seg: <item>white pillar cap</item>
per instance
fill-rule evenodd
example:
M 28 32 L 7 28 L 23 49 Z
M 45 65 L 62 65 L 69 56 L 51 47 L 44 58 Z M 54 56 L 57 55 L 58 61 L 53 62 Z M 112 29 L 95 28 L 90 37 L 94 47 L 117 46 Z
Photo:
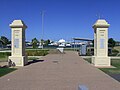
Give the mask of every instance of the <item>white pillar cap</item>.
M 103 19 L 98 19 L 94 25 L 93 24 L 93 28 L 107 28 L 111 25 L 109 24 L 108 23 L 106 20 Z
M 26 30 L 27 27 L 23 21 L 21 20 L 14 20 L 9 26 L 12 28 L 25 28 Z

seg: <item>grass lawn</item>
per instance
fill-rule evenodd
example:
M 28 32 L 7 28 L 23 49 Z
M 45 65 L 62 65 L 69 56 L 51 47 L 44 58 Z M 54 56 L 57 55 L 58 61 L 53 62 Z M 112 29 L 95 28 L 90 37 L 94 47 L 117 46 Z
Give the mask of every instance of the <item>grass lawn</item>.
M 40 58 L 34 57 L 35 56 L 33 55 L 38 56 L 44 56 L 48 54 L 48 50 L 26 50 L 26 53 L 31 56 L 33 56 L 33 57 L 28 57 L 28 60 L 36 60 Z M 0 62 L 6 62 L 8 60 L 8 56 L 12 55 L 11 54 L 10 52 L 0 52 Z M 7 67 L 3 68 L 0 67 L 0 77 L 9 73 L 17 69 L 14 68 L 5 68 Z
M 15 68 L 10 68 L 4 67 L 6 68 L 0 68 L 0 77 L 5 75 L 15 70 L 18 70 Z M 28 60 L 36 60 L 40 58 L 34 57 L 29 57 Z M 7 60 L 7 58 L 6 57 L 2 58 L 4 57 L 0 58 L 0 62 L 1 60 L 2 62 Z
M 115 46 L 114 49 L 118 50 L 120 53 L 120 46 Z
M 87 62 L 91 63 L 91 58 L 84 58 L 84 60 L 89 61 Z
M 120 59 L 111 59 L 111 65 L 117 67 L 115 68 L 100 68 L 100 70 L 101 70 L 108 74 L 120 74 Z
M 15 68 L 0 68 L 0 77 L 5 75 L 17 69 Z
M 117 68 L 99 68 L 99 69 L 108 74 L 120 74 L 120 59 L 111 59 L 111 65 Z M 91 62 L 91 58 L 85 58 L 85 60 L 89 62 L 90 64 Z

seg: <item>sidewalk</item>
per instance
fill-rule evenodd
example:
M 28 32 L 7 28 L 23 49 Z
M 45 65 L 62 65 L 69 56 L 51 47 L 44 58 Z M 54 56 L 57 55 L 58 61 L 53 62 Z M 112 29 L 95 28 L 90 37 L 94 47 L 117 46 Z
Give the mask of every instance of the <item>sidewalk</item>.
M 78 90 L 78 85 L 84 85 L 90 89 L 88 90 L 120 90 L 120 83 L 109 76 L 105 74 L 101 71 L 88 63 L 79 56 L 78 56 L 76 52 L 74 52 L 68 51 L 70 52 L 66 52 L 66 54 L 50 54 L 44 57 L 42 57 L 42 59 L 40 62 L 34 63 L 19 69 L 7 75 L 0 78 L 0 90 Z

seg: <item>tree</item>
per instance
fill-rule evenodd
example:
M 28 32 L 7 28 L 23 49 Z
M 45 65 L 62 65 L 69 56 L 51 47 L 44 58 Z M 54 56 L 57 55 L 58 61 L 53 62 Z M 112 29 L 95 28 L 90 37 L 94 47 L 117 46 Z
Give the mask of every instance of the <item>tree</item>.
M 115 41 L 113 38 L 109 38 L 108 42 L 108 46 L 113 48 L 114 47 L 116 42 Z
M 7 45 L 9 41 L 7 37 L 3 36 L 1 36 L 0 41 L 2 41 L 3 45 Z
M 37 44 L 40 42 L 35 38 L 32 39 L 32 44 L 33 48 L 37 48 Z
M 92 41 L 92 45 L 94 48 L 94 38 Z
M 8 44 L 11 44 L 11 41 L 8 41 Z
M 42 38 L 40 41 L 41 45 L 45 44 L 44 43 L 44 40 Z
M 47 46 L 49 43 L 50 45 L 50 40 L 49 39 L 45 41 L 44 40 L 44 44 Z

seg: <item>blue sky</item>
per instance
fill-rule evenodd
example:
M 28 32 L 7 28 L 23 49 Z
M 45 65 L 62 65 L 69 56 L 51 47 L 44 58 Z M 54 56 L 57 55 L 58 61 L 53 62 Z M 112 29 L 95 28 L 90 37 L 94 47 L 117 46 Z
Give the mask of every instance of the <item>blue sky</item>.
M 9 38 L 10 40 L 11 36 L 11 30 L 9 26 L 10 23 L 15 19 L 19 19 L 23 20 L 28 27 L 26 30 L 26 40 L 30 41 L 32 39 L 35 37 L 39 40 L 40 40 L 42 34 L 41 21 L 41 11 L 43 10 L 45 11 L 44 26 L 44 39 L 47 39 L 58 40 L 62 38 L 67 40 L 71 40 L 71 38 L 76 37 L 93 39 L 93 32 L 92 25 L 95 23 L 99 16 L 99 14 L 102 19 L 106 19 L 109 23 L 110 25 L 109 32 L 109 36 L 110 38 L 114 38 L 115 40 L 120 41 L 120 0 L 0 0 L 0 36 L 5 36 Z

